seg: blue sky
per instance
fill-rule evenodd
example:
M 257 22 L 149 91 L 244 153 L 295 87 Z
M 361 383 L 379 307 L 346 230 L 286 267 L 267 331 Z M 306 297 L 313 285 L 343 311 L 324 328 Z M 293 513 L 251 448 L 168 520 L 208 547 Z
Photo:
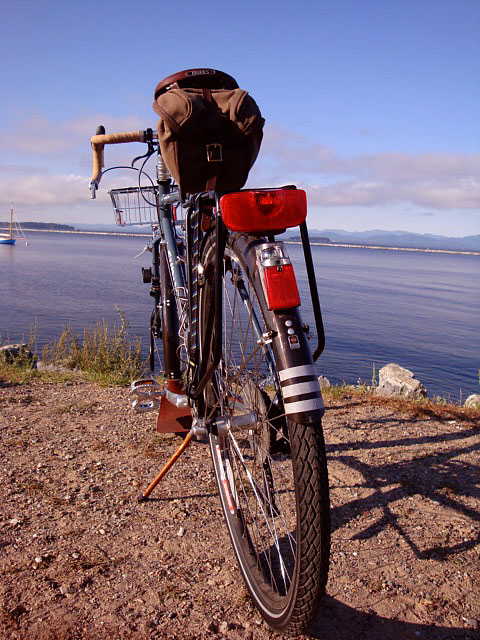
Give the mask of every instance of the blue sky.
M 2 4 L 0 135 L 0 219 L 5 219 L 12 200 L 19 220 L 111 223 L 108 188 L 128 184 L 132 177 L 112 172 L 105 176 L 97 202 L 90 201 L 88 187 L 91 164 L 89 138 L 99 123 L 109 131 L 143 129 L 157 122 L 151 106 L 154 86 L 165 76 L 188 67 L 212 67 L 227 71 L 255 98 L 266 120 L 265 138 L 247 186 L 265 186 L 294 183 L 307 189 L 310 227 L 361 230 L 378 228 L 460 236 L 480 233 L 480 8 L 479 0 L 343 0 L 236 2 L 199 1 L 73 2 L 20 0 Z M 106 150 L 106 165 L 124 162 L 141 152 L 141 144 Z

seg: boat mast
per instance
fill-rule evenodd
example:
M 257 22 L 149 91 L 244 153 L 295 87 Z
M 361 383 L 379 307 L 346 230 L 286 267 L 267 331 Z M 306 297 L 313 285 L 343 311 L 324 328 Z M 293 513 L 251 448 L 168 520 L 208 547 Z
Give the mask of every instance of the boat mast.
M 10 213 L 10 239 L 13 239 L 13 204 L 11 204 Z

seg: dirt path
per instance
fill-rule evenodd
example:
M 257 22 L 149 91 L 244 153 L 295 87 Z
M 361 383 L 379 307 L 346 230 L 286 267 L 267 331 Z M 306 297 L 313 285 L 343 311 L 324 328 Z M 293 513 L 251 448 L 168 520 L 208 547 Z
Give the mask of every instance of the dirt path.
M 0 637 L 24 639 L 206 638 L 261 639 L 280 637 L 268 629 L 252 607 L 235 564 L 220 510 L 207 447 L 194 444 L 146 505 L 136 499 L 179 443 L 176 437 L 155 435 L 153 414 L 138 416 L 130 412 L 126 389 L 107 389 L 79 381 L 55 385 L 37 381 L 32 384 L 0 388 L 1 486 L 0 517 Z M 353 638 L 360 640 L 478 638 L 480 619 L 480 425 L 452 416 L 442 420 L 429 416 L 399 415 L 397 410 L 352 398 L 329 402 L 325 423 L 332 501 L 333 531 L 331 572 L 324 606 L 308 637 L 328 640 Z

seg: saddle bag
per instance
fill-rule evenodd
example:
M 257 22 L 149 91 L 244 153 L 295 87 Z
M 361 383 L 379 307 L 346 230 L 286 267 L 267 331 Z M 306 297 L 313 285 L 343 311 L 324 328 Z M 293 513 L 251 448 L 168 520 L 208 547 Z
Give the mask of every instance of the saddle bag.
M 158 124 L 158 137 L 161 154 L 171 174 L 179 186 L 182 195 L 214 189 L 224 192 L 239 190 L 244 186 L 251 168 L 256 160 L 262 140 L 264 120 L 257 105 L 247 91 L 239 89 L 180 88 L 174 85 L 158 96 L 152 106 L 160 118 Z

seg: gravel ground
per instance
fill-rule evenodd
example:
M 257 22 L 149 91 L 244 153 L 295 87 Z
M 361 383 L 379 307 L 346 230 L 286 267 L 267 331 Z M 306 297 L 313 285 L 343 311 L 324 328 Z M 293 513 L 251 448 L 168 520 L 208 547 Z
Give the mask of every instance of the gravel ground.
M 155 414 L 132 414 L 126 389 L 101 387 L 78 380 L 60 384 L 35 380 L 27 385 L 0 386 L 1 483 L 0 520 L 0 637 L 16 639 L 193 638 L 264 639 L 280 637 L 267 627 L 252 606 L 235 563 L 222 518 L 207 446 L 194 443 L 154 492 L 150 501 L 141 505 L 136 500 L 180 442 L 177 436 L 155 434 Z M 441 420 L 427 412 L 421 417 L 354 397 L 329 402 L 325 420 L 332 503 L 332 558 L 327 597 L 308 638 L 361 640 L 478 638 L 480 621 L 480 426 L 456 412 Z

